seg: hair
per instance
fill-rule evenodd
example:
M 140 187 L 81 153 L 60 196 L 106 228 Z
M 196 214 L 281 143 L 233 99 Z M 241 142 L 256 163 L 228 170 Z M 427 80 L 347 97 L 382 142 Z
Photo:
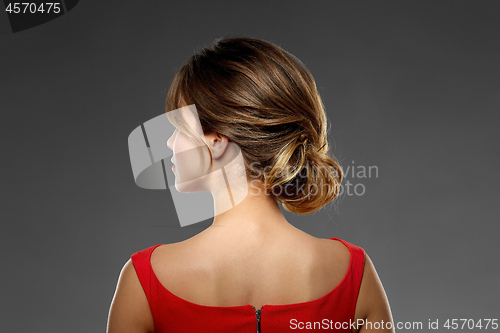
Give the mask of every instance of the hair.
M 166 111 L 174 110 L 181 106 L 195 104 L 203 131 L 220 133 L 239 146 L 244 160 L 247 178 L 261 180 L 264 184 L 266 193 L 281 203 L 286 210 L 294 213 L 309 214 L 316 212 L 338 195 L 343 176 L 341 167 L 329 150 L 327 138 L 327 118 L 313 76 L 300 60 L 280 47 L 262 39 L 241 37 L 217 39 L 210 47 L 204 48 L 189 58 L 187 62 L 175 75 L 167 96 Z

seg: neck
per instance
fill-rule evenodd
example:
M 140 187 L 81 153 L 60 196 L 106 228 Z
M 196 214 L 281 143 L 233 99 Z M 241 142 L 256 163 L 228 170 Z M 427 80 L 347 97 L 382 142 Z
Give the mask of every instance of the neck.
M 214 195 L 214 204 L 215 216 L 211 227 L 221 227 L 233 229 L 250 228 L 255 230 L 260 229 L 267 229 L 271 227 L 282 226 L 290 226 L 283 215 L 278 204 L 272 197 L 265 194 L 263 182 L 253 181 L 248 183 L 248 192 L 246 196 L 242 197 L 238 197 L 239 193 L 235 191 L 231 193 L 235 199 L 234 202 L 236 205 L 230 209 L 227 209 L 228 200 L 227 195 Z

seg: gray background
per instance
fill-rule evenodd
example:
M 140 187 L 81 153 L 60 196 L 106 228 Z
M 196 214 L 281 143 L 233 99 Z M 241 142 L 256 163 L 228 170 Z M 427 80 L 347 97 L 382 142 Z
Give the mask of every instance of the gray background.
M 166 92 L 175 71 L 195 50 L 224 35 L 245 35 L 269 39 L 297 56 L 306 64 L 315 77 L 331 123 L 330 143 L 344 166 L 378 166 L 378 177 L 363 179 L 349 176 L 345 180 L 365 186 L 365 195 L 345 195 L 335 204 L 311 216 L 286 215 L 290 222 L 309 233 L 322 238 L 339 237 L 364 248 L 371 257 L 388 294 L 395 321 L 422 321 L 426 327 L 428 319 L 467 318 L 500 318 L 498 246 L 499 190 L 498 158 L 500 93 L 500 1 L 395 1 L 237 2 L 157 1 L 81 1 L 71 12 L 49 23 L 13 35 L 5 13 L 0 14 L 0 88 L 2 169 L 0 325 L 4 332 L 104 332 L 107 314 L 121 267 L 132 253 L 155 244 L 184 240 L 210 225 L 208 221 L 184 228 L 179 226 L 169 192 L 139 189 L 133 181 L 126 138 L 135 127 L 163 112 Z

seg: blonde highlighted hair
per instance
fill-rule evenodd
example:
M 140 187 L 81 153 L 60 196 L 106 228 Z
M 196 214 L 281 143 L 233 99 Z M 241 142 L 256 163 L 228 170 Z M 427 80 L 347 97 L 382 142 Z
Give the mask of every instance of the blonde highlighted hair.
M 202 49 L 191 57 L 175 76 L 168 93 L 166 103 L 166 111 L 177 109 L 183 104 L 188 105 L 195 104 L 203 131 L 220 133 L 240 147 L 249 179 L 257 179 L 263 182 L 267 193 L 282 204 L 285 209 L 293 213 L 308 214 L 315 212 L 338 196 L 343 175 L 341 167 L 329 150 L 327 138 L 327 121 L 323 104 L 317 90 L 313 76 L 301 61 L 280 47 L 262 39 L 250 38 L 223 38 L 215 41 L 210 47 Z

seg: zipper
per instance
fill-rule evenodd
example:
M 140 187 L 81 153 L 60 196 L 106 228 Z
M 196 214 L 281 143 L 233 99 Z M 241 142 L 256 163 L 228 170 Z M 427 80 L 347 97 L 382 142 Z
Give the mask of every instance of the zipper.
M 257 333 L 261 333 L 261 322 L 260 324 L 261 316 L 261 311 L 263 307 L 262 305 L 260 309 L 257 309 L 253 306 L 251 307 L 255 310 L 257 322 Z

